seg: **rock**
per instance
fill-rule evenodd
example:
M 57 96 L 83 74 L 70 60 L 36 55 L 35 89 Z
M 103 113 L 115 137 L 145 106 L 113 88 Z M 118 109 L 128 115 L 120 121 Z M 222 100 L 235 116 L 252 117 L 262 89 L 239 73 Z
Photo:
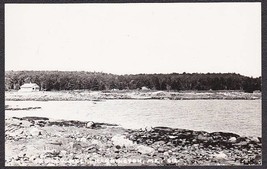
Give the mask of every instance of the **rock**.
M 82 148 L 81 144 L 77 143 L 74 143 L 72 147 L 73 148 L 77 150 L 81 149 Z
M 18 157 L 25 157 L 26 155 L 26 153 L 24 152 L 20 152 L 18 155 Z
M 249 160 L 248 159 L 244 159 L 243 161 L 242 159 L 242 163 L 246 165 L 248 164 Z
M 145 131 L 152 131 L 154 129 L 150 126 L 146 126 L 145 129 Z
M 120 149 L 122 148 L 118 145 L 116 145 L 115 148 Z
M 165 156 L 169 156 L 169 153 L 168 152 L 164 152 L 163 155 Z
M 248 144 L 248 142 L 244 141 L 240 142 L 233 145 L 241 146 L 244 146 Z
M 114 149 L 115 154 L 116 153 L 119 153 L 119 149 Z
M 50 150 L 46 152 L 44 157 L 55 157 L 59 155 L 60 155 L 60 151 L 55 149 L 51 150 Z
M 229 137 L 229 142 L 234 143 L 237 141 L 236 137 L 231 137 L 230 139 Z
M 89 153 L 94 153 L 98 151 L 99 147 L 97 145 L 93 144 L 94 145 L 90 145 L 87 149 Z
M 166 145 L 169 146 L 171 146 L 174 145 L 170 142 L 169 141 Z
M 249 138 L 251 142 L 258 143 L 260 143 L 260 140 L 256 137 L 252 137 L 250 138 Z
M 152 144 L 155 146 L 160 146 L 165 145 L 165 142 L 163 141 L 157 141 Z
M 191 146 L 195 148 L 199 147 L 199 144 L 194 144 Z
M 92 141 L 91 139 L 91 144 L 96 144 L 97 145 L 101 144 L 100 141 L 99 141 L 95 139 L 93 139 Z
M 237 137 L 237 142 L 236 140 L 237 143 L 241 142 L 246 141 L 246 137 Z
M 171 136 L 170 134 L 169 138 L 173 139 L 179 137 L 177 136 Z
M 52 142 L 49 142 L 49 144 L 57 145 L 61 146 L 62 144 L 62 142 L 60 141 L 56 141 Z
M 159 149 L 158 147 L 158 152 L 161 153 L 165 152 L 164 151 L 164 150 L 161 146 Z
M 82 142 L 87 142 L 87 139 L 83 137 L 79 140 Z
M 197 139 L 201 141 L 207 141 L 209 139 L 207 137 L 201 134 L 197 136 Z
M 31 161 L 35 161 L 36 159 L 36 157 L 34 156 L 30 156 L 29 160 Z
M 16 130 L 12 132 L 6 132 L 7 135 L 12 137 L 21 136 L 24 132 L 24 131 L 21 127 L 21 129 Z
M 30 127 L 29 131 L 30 135 L 35 136 L 43 135 L 42 134 L 41 130 L 40 130 L 36 127 Z
M 19 124 L 21 125 L 19 126 L 28 127 L 29 127 L 33 125 L 34 124 L 30 122 L 25 120 L 22 120 Z
M 252 149 L 254 148 L 254 145 L 253 144 L 249 144 L 248 147 Z
M 126 148 L 129 150 L 127 151 L 133 151 L 137 148 L 134 146 L 130 146 Z
M 13 160 L 14 161 L 12 161 L 8 164 L 5 165 L 7 166 L 20 166 L 19 163 Z
M 59 154 L 62 158 L 63 157 L 66 155 L 67 151 L 63 150 L 59 152 L 61 153 Z
M 36 162 L 34 163 L 41 164 L 44 162 L 43 159 L 38 158 L 34 161 Z
M 145 154 L 150 155 L 156 151 L 152 148 L 147 146 L 142 145 L 138 145 L 140 146 L 137 146 L 137 151 L 142 154 Z
M 223 152 L 219 152 L 218 154 L 214 154 L 214 156 L 213 156 L 216 160 L 221 161 L 222 161 L 226 160 L 228 156 Z
M 67 148 L 73 148 L 73 144 L 75 144 L 73 142 L 69 142 L 69 147 Z
M 115 146 L 118 145 L 121 147 L 126 146 L 124 147 L 134 146 L 134 145 L 133 141 L 129 140 L 130 139 L 126 139 L 126 137 L 121 135 L 116 135 L 112 137 L 111 140 Z
M 86 128 L 94 128 L 95 127 L 95 123 L 91 121 L 89 121 L 88 123 L 87 121 Z

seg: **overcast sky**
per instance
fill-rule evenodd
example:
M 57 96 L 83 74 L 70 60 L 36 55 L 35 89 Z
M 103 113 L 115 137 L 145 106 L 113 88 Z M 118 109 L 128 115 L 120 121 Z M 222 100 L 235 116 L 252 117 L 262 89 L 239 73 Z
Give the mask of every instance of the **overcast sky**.
M 157 73 L 187 72 L 191 73 L 196 72 L 205 73 L 209 72 L 222 73 L 233 72 L 256 77 L 261 75 L 261 3 L 151 3 L 149 4 L 5 4 L 5 70 L 63 70 L 86 71 L 97 71 L 118 74 Z

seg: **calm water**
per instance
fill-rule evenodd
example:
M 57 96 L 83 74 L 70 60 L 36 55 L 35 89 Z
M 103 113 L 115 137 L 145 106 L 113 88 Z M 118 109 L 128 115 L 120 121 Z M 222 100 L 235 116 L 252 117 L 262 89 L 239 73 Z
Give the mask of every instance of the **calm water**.
M 6 111 L 6 117 L 10 117 L 15 116 L 19 117 L 26 116 L 36 116 L 47 117 L 57 119 L 67 119 L 87 121 L 91 120 L 93 121 L 119 124 L 127 128 L 139 128 L 147 126 L 164 126 L 196 130 L 202 130 L 210 132 L 218 131 L 233 132 L 241 135 L 252 136 L 261 136 L 261 100 L 107 100 L 102 102 L 82 101 L 50 101 L 46 102 L 36 101 L 6 101 L 5 104 L 14 107 L 31 107 L 38 106 L 42 107 L 41 109 L 24 111 Z

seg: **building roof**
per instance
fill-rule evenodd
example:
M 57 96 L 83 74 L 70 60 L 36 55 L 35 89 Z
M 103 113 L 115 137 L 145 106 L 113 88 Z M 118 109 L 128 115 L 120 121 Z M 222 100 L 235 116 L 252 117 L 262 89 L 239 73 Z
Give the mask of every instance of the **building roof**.
M 25 88 L 36 87 L 40 87 L 35 83 L 26 83 L 22 85 L 21 88 Z

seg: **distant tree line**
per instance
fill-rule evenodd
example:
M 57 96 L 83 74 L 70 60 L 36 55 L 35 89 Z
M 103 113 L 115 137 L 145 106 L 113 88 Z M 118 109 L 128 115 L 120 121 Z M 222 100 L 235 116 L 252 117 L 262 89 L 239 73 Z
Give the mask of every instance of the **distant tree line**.
M 150 89 L 157 90 L 173 90 L 177 91 L 184 90 L 243 90 L 246 92 L 252 92 L 256 90 L 261 90 L 261 77 L 255 78 L 239 75 L 241 74 L 229 73 L 209 73 L 205 74 L 201 73 L 184 73 L 180 74 L 176 73 L 166 74 L 147 74 L 125 75 L 117 75 L 99 72 L 71 71 L 5 71 L 5 86 L 6 90 L 15 89 L 17 91 L 22 84 L 31 82 L 39 85 L 41 89 L 49 91 L 54 90 L 75 90 L 86 89 L 91 90 L 130 89 L 139 89 L 144 86 Z

